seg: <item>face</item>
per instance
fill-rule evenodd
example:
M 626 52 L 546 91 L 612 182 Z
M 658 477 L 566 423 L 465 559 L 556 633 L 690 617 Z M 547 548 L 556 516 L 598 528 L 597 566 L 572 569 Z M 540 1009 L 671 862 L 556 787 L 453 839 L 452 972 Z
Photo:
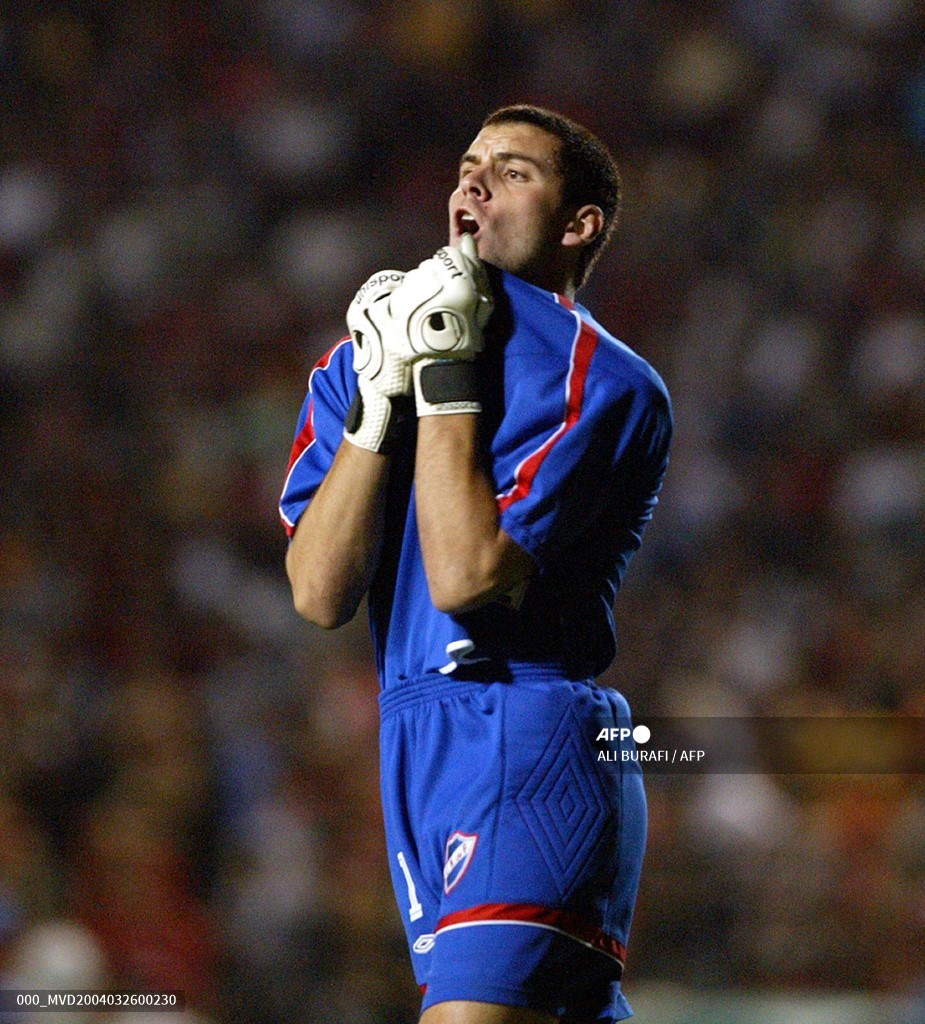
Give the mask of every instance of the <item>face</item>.
M 458 185 L 449 200 L 450 244 L 456 246 L 463 233 L 473 234 L 481 259 L 542 287 L 561 291 L 561 266 L 566 254 L 562 244 L 569 218 L 562 206 L 562 177 L 555 164 L 560 140 L 534 125 L 517 123 L 502 123 L 483 128 L 461 160 Z

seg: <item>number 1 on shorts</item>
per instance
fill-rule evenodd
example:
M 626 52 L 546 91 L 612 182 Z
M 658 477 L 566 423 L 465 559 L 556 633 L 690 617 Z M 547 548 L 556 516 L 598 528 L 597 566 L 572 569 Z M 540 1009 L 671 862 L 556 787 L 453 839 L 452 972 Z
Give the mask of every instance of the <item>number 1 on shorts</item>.
M 398 862 L 406 881 L 409 901 L 409 910 L 408 908 L 409 920 L 412 922 L 419 920 L 423 915 L 423 908 L 418 900 L 415 885 L 404 855 L 402 851 L 398 851 L 397 856 Z

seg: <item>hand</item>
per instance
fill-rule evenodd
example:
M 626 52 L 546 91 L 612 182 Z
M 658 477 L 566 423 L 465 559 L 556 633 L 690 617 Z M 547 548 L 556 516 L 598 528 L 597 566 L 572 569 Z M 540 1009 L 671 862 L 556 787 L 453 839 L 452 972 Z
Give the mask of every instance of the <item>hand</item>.
M 394 320 L 403 327 L 404 337 L 396 335 L 399 348 L 396 353 L 413 359 L 422 356 L 430 356 L 471 359 L 483 349 L 482 331 L 492 313 L 494 304 L 486 272 L 477 255 L 474 239 L 469 235 L 463 235 L 459 248 L 449 246 L 439 249 L 436 254 L 405 275 L 404 281 L 389 297 L 389 309 Z
M 353 366 L 358 376 L 358 389 L 345 421 L 344 437 L 353 444 L 374 452 L 386 452 L 394 444 L 400 423 L 410 411 L 410 397 L 406 402 L 401 399 L 412 394 L 412 372 L 410 359 L 395 352 L 399 346 L 386 344 L 387 335 L 395 333 L 397 328 L 389 313 L 389 297 L 403 282 L 405 275 L 399 271 L 385 270 L 373 275 L 359 290 L 349 306 L 346 319 L 353 350 Z
M 390 297 L 389 304 L 394 320 L 404 326 L 404 331 L 388 336 L 385 346 L 398 345 L 397 352 L 412 360 L 417 416 L 481 412 L 476 375 L 472 361 L 483 348 L 483 330 L 493 310 L 494 305 L 486 272 L 478 256 L 472 236 L 464 235 L 459 248 L 445 247 L 408 274 L 402 284 Z

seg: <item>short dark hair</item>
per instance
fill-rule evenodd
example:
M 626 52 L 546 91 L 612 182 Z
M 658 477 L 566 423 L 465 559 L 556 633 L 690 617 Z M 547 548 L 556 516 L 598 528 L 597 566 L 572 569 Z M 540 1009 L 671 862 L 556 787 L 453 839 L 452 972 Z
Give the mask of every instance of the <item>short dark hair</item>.
M 558 161 L 563 180 L 563 202 L 577 207 L 589 203 L 599 206 L 604 216 L 604 226 L 598 236 L 582 250 L 578 268 L 578 286 L 584 283 L 604 248 L 610 241 L 619 219 L 622 190 L 622 181 L 618 166 L 606 146 L 590 130 L 570 119 L 553 111 L 527 104 L 519 104 L 500 108 L 489 114 L 482 124 L 482 128 L 501 123 L 527 123 L 543 130 L 560 140 Z

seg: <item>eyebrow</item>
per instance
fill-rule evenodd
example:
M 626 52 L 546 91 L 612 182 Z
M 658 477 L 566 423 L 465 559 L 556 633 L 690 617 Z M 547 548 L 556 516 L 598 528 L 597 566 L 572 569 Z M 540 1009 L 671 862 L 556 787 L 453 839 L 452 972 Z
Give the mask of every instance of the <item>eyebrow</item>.
M 518 160 L 526 162 L 534 166 L 541 171 L 554 170 L 549 161 L 542 161 L 525 153 L 513 151 L 500 151 L 495 154 L 495 158 L 502 162 L 507 162 L 513 160 Z M 468 163 L 475 164 L 481 163 L 481 161 L 474 153 L 468 152 L 460 158 L 460 167 Z

